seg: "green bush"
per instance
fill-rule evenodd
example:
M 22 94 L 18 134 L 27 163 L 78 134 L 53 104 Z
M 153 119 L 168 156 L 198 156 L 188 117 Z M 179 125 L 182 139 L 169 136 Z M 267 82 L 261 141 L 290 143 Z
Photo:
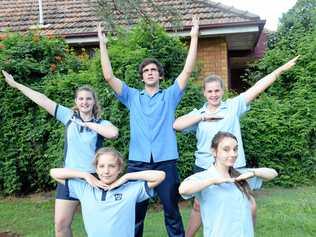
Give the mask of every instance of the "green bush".
M 276 34 L 270 44 L 271 48 L 263 59 L 253 66 L 249 72 L 248 81 L 250 85 L 298 53 L 302 55 L 298 65 L 292 70 L 284 75 L 263 95 L 252 104 L 252 109 L 242 122 L 242 128 L 248 164 L 275 167 L 281 175 L 274 183 L 287 186 L 310 182 L 315 176 L 315 125 L 316 117 L 315 103 L 316 43 L 315 24 L 309 24 L 308 33 L 299 28 L 300 34 L 291 33 L 291 37 L 295 37 L 295 48 L 286 44 L 292 44 L 292 38 L 286 38 L 287 34 Z M 99 55 L 88 61 L 80 60 L 72 54 L 65 42 L 59 39 L 51 39 L 30 33 L 25 35 L 13 35 L 0 42 L 0 68 L 9 71 L 20 82 L 46 95 L 58 103 L 71 107 L 75 90 L 79 85 L 88 84 L 95 88 L 103 108 L 102 118 L 109 120 L 120 129 L 120 138 L 104 143 L 115 147 L 127 157 L 129 140 L 129 115 L 127 109 L 116 99 L 112 90 L 104 81 L 100 64 Z M 63 165 L 63 126 L 19 92 L 8 87 L 3 80 L 0 80 L 0 133 L 0 194 L 18 194 L 51 189 L 54 185 L 48 174 L 50 168 Z M 185 45 L 177 38 L 171 37 L 158 25 L 147 25 L 142 23 L 130 31 L 111 37 L 108 46 L 114 74 L 123 80 L 130 86 L 142 89 L 143 85 L 138 75 L 138 64 L 146 57 L 155 57 L 163 63 L 166 73 L 165 79 L 162 83 L 162 87 L 170 86 L 183 67 L 187 52 Z M 178 168 L 182 179 L 189 175 L 194 161 L 195 135 L 177 133 L 180 157 Z M 194 83 L 190 82 L 180 105 L 177 110 L 178 117 L 196 108 L 201 107 L 203 102 L 201 88 Z M 287 32 L 288 19 L 297 19 L 285 15 L 283 32 Z M 314 5 L 314 1 L 298 1 L 296 7 L 308 2 Z M 315 21 L 313 17 L 302 17 L 300 19 Z M 310 13 L 314 6 L 304 10 Z M 300 11 L 290 10 L 292 14 Z
M 267 92 L 253 103 L 252 110 L 243 121 L 243 132 L 245 144 L 245 150 L 250 163 L 257 165 L 275 167 L 281 176 L 274 182 L 284 186 L 293 186 L 304 183 L 312 183 L 316 176 L 316 102 L 316 82 L 315 78 L 316 68 L 316 0 L 299 0 L 293 8 L 287 13 L 282 16 L 280 30 L 271 38 L 270 47 L 264 58 L 254 65 L 252 67 L 248 75 L 248 82 L 253 83 L 263 76 L 287 61 L 297 55 L 301 56 L 296 66 L 290 71 L 280 77 Z
M 11 89 L 1 78 L 0 83 L 0 116 L 1 126 L 0 131 L 2 135 L 0 139 L 0 150 L 1 154 L 0 163 L 0 193 L 8 194 L 42 190 L 49 188 L 50 179 L 48 175 L 48 169 L 55 160 L 49 158 L 53 154 L 60 159 L 62 156 L 62 133 L 54 137 L 54 133 L 61 130 L 60 126 L 45 112 L 15 89 Z M 13 74 L 16 80 L 24 84 L 49 96 L 53 99 L 59 102 L 67 102 L 66 98 L 73 94 L 73 87 L 70 92 L 67 91 L 67 96 L 63 97 L 63 88 L 57 85 L 58 77 L 60 81 L 66 73 L 74 73 L 85 66 L 78 58 L 74 56 L 64 41 L 56 38 L 48 38 L 35 33 L 30 32 L 24 35 L 18 34 L 11 34 L 4 40 L 0 42 L 1 49 L 0 54 L 0 69 L 5 70 Z M 46 85 L 50 83 L 56 83 L 57 87 L 51 88 Z M 49 146 L 58 142 L 60 146 L 57 150 L 55 146 Z M 50 89 L 53 93 L 48 93 Z M 53 142 L 49 144 L 53 137 Z
M 65 42 L 59 39 L 50 39 L 30 33 L 25 35 L 12 35 L 1 43 L 2 50 L 0 54 L 1 68 L 13 74 L 18 81 L 46 95 L 53 100 L 66 106 L 72 107 L 74 91 L 77 87 L 84 84 L 89 84 L 95 88 L 103 108 L 102 117 L 109 120 L 120 129 L 119 139 L 104 144 L 114 146 L 127 157 L 129 140 L 129 115 L 124 106 L 119 103 L 111 89 L 104 81 L 101 70 L 99 55 L 87 62 L 83 62 L 74 57 Z M 46 112 L 28 99 L 15 89 L 11 89 L 2 79 L 0 83 L 1 119 L 2 124 L 0 132 L 4 135 L 0 137 L 0 150 L 1 154 L 0 163 L 0 193 L 5 194 L 18 194 L 51 189 L 54 184 L 48 174 L 50 168 L 63 165 L 63 126 Z M 185 61 L 187 48 L 179 39 L 171 37 L 158 25 L 147 26 L 142 23 L 129 32 L 110 38 L 109 51 L 115 75 L 127 82 L 128 85 L 139 88 L 144 87 L 138 75 L 138 64 L 146 57 L 156 57 L 164 64 L 166 71 L 166 79 L 162 83 L 163 88 L 169 86 L 180 72 Z M 184 162 L 185 172 L 180 172 L 186 176 L 190 170 L 193 158 L 194 144 L 190 142 L 188 137 L 183 136 L 183 140 L 191 146 L 181 146 L 181 152 L 191 159 L 189 165 Z M 182 104 L 182 110 L 190 110 L 195 106 L 190 100 L 194 98 L 199 103 L 198 87 L 192 84 L 192 91 L 187 93 Z M 188 109 L 184 109 L 187 105 Z

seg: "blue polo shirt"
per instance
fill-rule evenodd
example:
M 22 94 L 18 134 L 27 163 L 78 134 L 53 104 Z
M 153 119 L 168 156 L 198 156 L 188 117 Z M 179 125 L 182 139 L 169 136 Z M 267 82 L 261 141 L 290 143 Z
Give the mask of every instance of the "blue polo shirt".
M 68 185 L 71 197 L 76 198 L 80 200 L 83 219 L 86 232 L 89 237 L 134 237 L 135 221 L 135 206 L 137 202 L 143 201 L 153 196 L 153 190 L 148 187 L 147 182 L 141 181 L 130 181 L 113 190 L 105 191 L 91 186 L 83 180 L 77 179 L 71 179 L 65 182 Z
M 216 133 L 220 131 L 229 132 L 235 135 L 237 139 L 238 143 L 238 157 L 235 166 L 236 168 L 240 167 L 244 167 L 246 163 L 242 139 L 241 135 L 240 122 L 240 118 L 244 113 L 248 111 L 250 107 L 247 104 L 245 98 L 243 94 L 238 96 L 227 100 L 223 102 L 223 100 L 219 106 L 219 109 L 213 114 L 216 116 L 223 117 L 223 119 L 215 121 L 201 121 L 184 130 L 184 132 L 195 132 L 197 141 L 197 149 L 195 152 L 195 158 L 196 156 L 195 164 L 199 167 L 206 169 L 214 162 L 214 158 L 211 152 L 211 144 L 212 140 Z M 205 103 L 202 108 L 198 110 L 196 109 L 189 113 L 193 115 L 200 115 L 204 113 L 209 113 L 207 107 L 207 103 Z
M 227 237 L 231 236 L 236 237 L 253 237 L 254 233 L 251 210 L 251 204 L 249 200 L 237 187 L 234 183 L 222 183 L 224 184 L 212 185 L 192 195 L 182 195 L 186 199 L 190 198 L 194 196 L 198 199 L 200 203 L 202 223 L 203 223 L 203 236 L 208 237 Z M 220 175 L 212 164 L 208 170 L 194 174 L 185 180 L 203 180 L 218 177 L 220 177 Z M 256 189 L 261 186 L 262 180 L 257 177 L 252 177 L 248 183 L 252 189 Z M 245 172 L 246 168 L 242 171 Z
M 130 133 L 129 160 L 133 161 L 150 162 L 151 154 L 153 158 L 154 162 L 173 160 L 178 158 L 178 153 L 176 139 L 176 134 L 173 128 L 173 123 L 175 119 L 175 114 L 176 108 L 180 101 L 183 95 L 183 91 L 180 88 L 176 79 L 173 85 L 164 90 L 160 90 L 152 96 L 148 95 L 144 90 L 141 91 L 127 86 L 123 81 L 121 95 L 117 95 L 118 100 L 122 103 L 129 109 L 130 116 Z
M 55 111 L 55 118 L 65 125 L 64 146 L 64 167 L 76 169 L 82 171 L 91 172 L 95 172 L 95 168 L 92 164 L 96 150 L 102 146 L 103 137 L 94 131 L 87 128 L 82 127 L 76 123 L 71 121 L 71 119 L 77 120 L 82 123 L 82 121 L 79 116 L 75 116 L 72 110 L 61 105 L 57 105 Z M 112 124 L 109 121 L 103 120 L 98 121 L 93 118 L 91 122 L 97 122 L 102 125 L 108 125 Z

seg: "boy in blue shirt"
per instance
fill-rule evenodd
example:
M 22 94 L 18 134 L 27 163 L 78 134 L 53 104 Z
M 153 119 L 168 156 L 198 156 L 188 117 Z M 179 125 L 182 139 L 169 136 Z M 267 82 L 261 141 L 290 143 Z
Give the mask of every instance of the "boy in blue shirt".
M 172 86 L 164 90 L 160 89 L 159 82 L 163 75 L 163 69 L 161 64 L 155 59 L 146 59 L 139 65 L 139 73 L 144 83 L 144 89 L 140 90 L 129 87 L 122 81 L 114 76 L 112 70 L 105 43 L 106 39 L 99 25 L 98 32 L 100 43 L 101 62 L 104 78 L 116 94 L 117 98 L 129 109 L 130 115 L 130 140 L 129 153 L 128 172 L 133 172 L 151 169 L 156 170 L 163 170 L 166 174 L 166 179 L 155 189 L 163 206 L 164 211 L 166 228 L 169 236 L 180 236 L 184 237 L 184 230 L 178 206 L 179 193 L 178 192 L 179 179 L 176 167 L 176 161 L 178 157 L 176 138 L 175 132 L 172 127 L 175 117 L 175 110 L 181 99 L 188 80 L 192 72 L 196 60 L 199 25 L 199 21 L 197 17 L 193 17 L 192 21 L 191 40 L 189 51 L 184 68 Z M 136 210 L 136 227 L 135 236 L 140 237 L 143 231 L 143 221 L 146 214 L 148 201 L 138 204 Z
M 82 214 L 86 231 L 88 236 L 95 237 L 113 236 L 114 237 L 133 237 L 135 228 L 135 207 L 136 203 L 147 199 L 153 195 L 153 188 L 163 181 L 166 174 L 162 171 L 149 170 L 140 172 L 128 173 L 119 178 L 123 168 L 123 159 L 120 153 L 112 148 L 102 148 L 97 151 L 94 163 L 99 180 L 88 172 L 66 168 L 59 168 L 51 169 L 50 173 L 53 178 L 59 182 L 64 184 L 68 187 L 70 196 L 79 199 L 81 204 Z

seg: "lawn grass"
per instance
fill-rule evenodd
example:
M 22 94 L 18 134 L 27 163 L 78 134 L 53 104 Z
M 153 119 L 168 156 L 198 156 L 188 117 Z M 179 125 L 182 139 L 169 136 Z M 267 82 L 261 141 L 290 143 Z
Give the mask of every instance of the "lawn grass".
M 275 188 L 267 188 L 258 193 L 256 198 L 257 202 L 257 216 L 256 237 L 316 237 L 316 186 L 291 189 Z M 0 199 L 0 232 L 11 232 L 18 233 L 24 237 L 47 237 L 54 236 L 53 225 L 53 204 L 54 206 L 53 194 L 40 194 L 24 198 L 10 198 Z M 147 215 L 145 225 L 144 237 L 160 237 L 167 236 L 163 222 L 163 215 L 161 211 L 151 210 Z M 74 237 L 81 237 L 85 236 L 81 215 L 77 214 L 73 224 Z M 188 207 L 182 207 L 181 210 L 184 223 L 187 223 L 190 211 L 190 203 Z M 202 237 L 201 231 L 196 237 Z

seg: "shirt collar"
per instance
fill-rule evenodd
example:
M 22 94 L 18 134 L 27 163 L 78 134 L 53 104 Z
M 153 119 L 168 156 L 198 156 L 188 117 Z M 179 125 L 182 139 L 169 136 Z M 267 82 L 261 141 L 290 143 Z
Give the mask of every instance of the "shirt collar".
M 162 90 L 160 87 L 159 89 L 156 93 L 151 96 L 147 93 L 144 89 L 140 91 L 141 96 L 142 95 L 146 95 L 150 97 L 152 97 L 156 95 L 157 94 L 162 92 Z
M 93 116 L 89 121 L 85 121 L 81 118 L 80 113 L 76 112 L 75 114 L 74 112 L 75 117 L 76 117 L 82 121 L 83 122 L 96 122 L 97 119 Z
M 220 111 L 221 109 L 225 109 L 229 106 L 228 105 L 226 101 L 221 101 L 220 105 L 219 106 L 219 110 L 216 111 Z M 205 103 L 204 104 L 202 108 L 202 112 L 207 112 L 208 110 L 207 105 L 208 107 L 208 103 L 207 102 Z

